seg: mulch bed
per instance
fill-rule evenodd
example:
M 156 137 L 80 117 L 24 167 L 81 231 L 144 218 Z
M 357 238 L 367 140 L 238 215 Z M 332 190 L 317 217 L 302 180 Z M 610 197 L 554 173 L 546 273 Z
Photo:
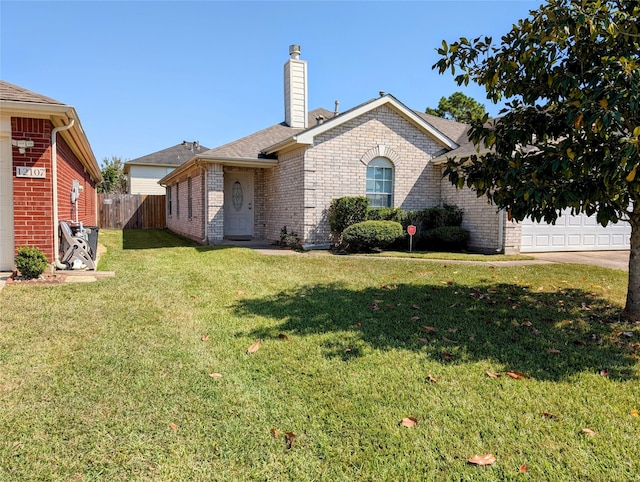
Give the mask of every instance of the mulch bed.
M 61 274 L 42 274 L 39 278 L 35 279 L 30 279 L 20 276 L 16 273 L 15 273 L 6 280 L 7 285 L 10 284 L 18 284 L 41 285 L 45 285 L 60 284 L 65 282 L 67 275 Z

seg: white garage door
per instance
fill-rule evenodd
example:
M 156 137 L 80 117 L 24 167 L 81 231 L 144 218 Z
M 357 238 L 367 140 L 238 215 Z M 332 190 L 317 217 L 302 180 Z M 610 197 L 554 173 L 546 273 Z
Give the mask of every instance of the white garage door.
M 606 250 L 625 250 L 630 249 L 631 228 L 628 222 L 619 222 L 615 224 L 609 224 L 606 228 L 597 223 L 595 216 L 588 217 L 584 214 L 572 216 L 568 209 L 557 220 L 555 225 L 534 222 L 529 218 L 523 220 L 522 225 L 521 252 L 579 251 Z
M 3 129 L 0 133 L 0 271 L 9 271 L 13 269 L 14 240 L 13 225 L 13 206 L 12 177 L 12 162 L 11 155 L 10 134 Z

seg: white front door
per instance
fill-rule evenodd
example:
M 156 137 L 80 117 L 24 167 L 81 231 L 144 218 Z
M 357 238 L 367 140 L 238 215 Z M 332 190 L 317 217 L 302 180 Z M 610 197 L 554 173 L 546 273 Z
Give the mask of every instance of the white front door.
M 13 199 L 13 186 L 12 159 L 10 137 L 11 137 L 10 124 L 10 118 L 3 116 L 0 120 L 0 230 L 0 271 L 9 271 L 13 269 L 14 261 L 14 240 Z
M 224 173 L 224 233 L 225 237 L 240 239 L 250 239 L 253 234 L 253 195 L 253 172 L 243 172 L 228 171 Z

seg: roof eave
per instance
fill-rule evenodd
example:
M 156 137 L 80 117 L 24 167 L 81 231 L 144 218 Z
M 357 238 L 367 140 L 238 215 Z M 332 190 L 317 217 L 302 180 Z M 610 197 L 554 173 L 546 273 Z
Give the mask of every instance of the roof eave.
M 268 147 L 262 151 L 266 155 L 271 155 L 280 152 L 285 152 L 296 148 L 302 145 L 306 145 L 308 146 L 313 144 L 313 139 L 309 142 L 301 142 L 299 139 L 300 135 L 296 135 L 286 139 L 278 143 Z
M 269 147 L 263 151 L 267 155 L 291 149 L 301 145 L 313 146 L 315 137 L 327 131 L 356 118 L 364 113 L 374 109 L 385 104 L 391 104 L 396 109 L 418 128 L 429 133 L 433 137 L 449 149 L 454 149 L 460 146 L 443 133 L 427 122 L 391 95 L 387 94 L 328 120 L 323 123 L 308 129 L 279 143 Z
M 231 157 L 207 156 L 197 156 L 184 163 L 173 171 L 158 181 L 159 184 L 165 186 L 174 179 L 179 177 L 185 172 L 194 167 L 200 167 L 204 164 L 220 164 L 224 166 L 249 167 L 256 168 L 268 168 L 278 165 L 277 159 L 238 158 Z
M 16 117 L 21 117 L 45 119 L 49 119 L 55 127 L 68 125 L 70 120 L 74 120 L 74 124 L 71 129 L 59 132 L 69 145 L 92 178 L 97 183 L 102 182 L 102 174 L 85 132 L 82 126 L 78 115 L 74 107 L 63 104 L 43 104 L 31 102 L 14 101 L 0 100 L 0 111 L 3 114 Z

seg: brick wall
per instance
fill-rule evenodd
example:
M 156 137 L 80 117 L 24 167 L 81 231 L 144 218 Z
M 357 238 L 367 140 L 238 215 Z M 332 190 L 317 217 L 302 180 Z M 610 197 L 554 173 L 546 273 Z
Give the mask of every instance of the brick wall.
M 167 199 L 167 227 L 172 231 L 187 238 L 200 242 L 205 238 L 205 211 L 204 207 L 205 199 L 205 191 L 206 177 L 203 173 L 202 168 L 194 167 L 180 176 L 171 186 L 172 211 L 169 215 Z M 189 183 L 191 186 L 191 216 L 189 216 Z
M 519 253 L 521 241 L 521 225 L 507 220 L 506 212 L 497 210 L 496 206 L 489 204 L 486 197 L 478 198 L 476 192 L 468 188 L 458 189 L 449 182 L 447 178 L 441 180 L 442 204 L 453 204 L 459 207 L 464 211 L 462 227 L 470 231 L 471 237 L 469 244 L 470 250 L 493 253 L 497 251 L 502 251 L 506 254 L 512 254 Z
M 294 232 L 302 236 L 304 232 L 305 213 L 304 200 L 304 186 L 305 166 L 303 162 L 305 148 L 300 148 L 284 154 L 279 157 L 278 165 L 272 168 L 264 170 L 264 201 L 265 221 L 264 236 L 270 240 L 280 240 L 280 229 L 286 226 L 289 233 Z
M 315 139 L 315 145 L 306 151 L 304 172 L 301 166 L 297 168 L 296 175 L 304 175 L 303 187 L 296 185 L 293 191 L 299 194 L 299 189 L 303 189 L 304 221 L 304 241 L 308 243 L 325 243 L 329 241 L 329 227 L 326 217 L 332 199 L 344 196 L 363 196 L 366 191 L 366 170 L 368 162 L 378 156 L 387 157 L 394 166 L 393 206 L 408 210 L 425 208 L 439 204 L 440 200 L 439 172 L 429 162 L 435 152 L 442 150 L 442 145 L 425 134 L 391 107 L 385 105 L 326 132 Z
M 11 121 L 12 138 L 30 140 L 34 141 L 34 146 L 21 155 L 17 147 L 12 147 L 14 208 L 14 226 L 15 248 L 27 245 L 39 247 L 50 262 L 54 260 L 54 235 L 57 236 L 57 223 L 53 219 L 53 192 L 51 150 L 51 133 L 53 126 L 49 120 L 13 117 Z M 95 183 L 85 171 L 77 156 L 73 153 L 59 133 L 57 140 L 58 201 L 59 220 L 71 219 L 75 220 L 75 213 L 71 199 L 71 187 L 73 179 L 78 180 L 83 189 L 78 200 L 78 220 L 87 225 L 97 225 L 97 220 Z M 16 177 L 15 173 L 18 166 L 46 168 L 46 177 L 42 179 Z

